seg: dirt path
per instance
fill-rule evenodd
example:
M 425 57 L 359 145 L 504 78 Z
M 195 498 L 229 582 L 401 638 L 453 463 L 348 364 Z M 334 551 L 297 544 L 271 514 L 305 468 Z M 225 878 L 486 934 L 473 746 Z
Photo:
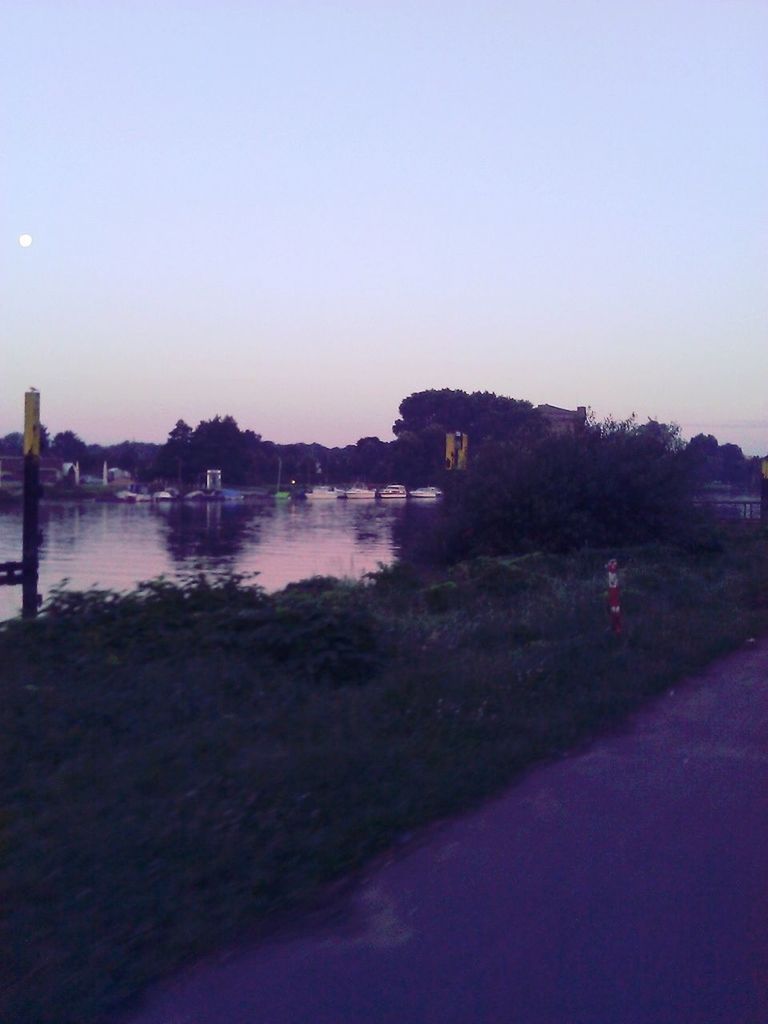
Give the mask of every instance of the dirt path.
M 475 813 L 426 832 L 418 845 L 373 867 L 353 895 L 306 930 L 220 960 L 210 959 L 153 991 L 131 1024 L 767 1024 L 768 1004 L 768 641 L 721 661 L 635 717 L 622 734 L 600 741 L 584 753 L 541 768 Z

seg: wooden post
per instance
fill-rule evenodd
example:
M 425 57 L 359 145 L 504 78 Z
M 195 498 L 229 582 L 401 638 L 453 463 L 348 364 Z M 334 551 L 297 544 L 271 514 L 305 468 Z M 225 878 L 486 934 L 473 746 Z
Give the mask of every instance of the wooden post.
M 34 389 L 25 393 L 25 409 L 23 451 L 24 462 L 23 528 L 22 573 L 22 615 L 28 617 L 36 615 L 38 606 L 37 586 L 38 582 L 39 510 L 40 485 L 39 480 L 41 436 L 40 425 L 40 394 Z
M 768 520 L 768 458 L 763 458 L 761 464 L 762 473 L 761 480 L 761 519 L 764 521 Z

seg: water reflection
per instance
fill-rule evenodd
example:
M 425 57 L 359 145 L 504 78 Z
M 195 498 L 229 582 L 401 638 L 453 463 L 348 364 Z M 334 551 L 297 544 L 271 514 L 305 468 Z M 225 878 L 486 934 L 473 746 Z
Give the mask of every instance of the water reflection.
M 228 566 L 233 568 L 236 557 L 246 543 L 253 545 L 258 544 L 260 539 L 259 509 L 253 507 L 212 502 L 200 503 L 170 503 L 157 505 L 157 512 L 165 528 L 165 545 L 174 562 L 184 567 L 198 569 L 211 560 L 217 561 L 223 571 Z
M 423 522 L 428 510 L 405 508 L 392 502 L 384 504 L 333 501 L 259 505 L 118 505 L 90 503 L 42 503 L 39 519 L 44 539 L 40 552 L 40 591 L 44 596 L 65 577 L 73 590 L 96 585 L 119 590 L 129 589 L 139 582 L 162 574 L 172 578 L 202 571 L 213 575 L 231 572 L 245 574 L 258 573 L 258 582 L 268 590 L 278 589 L 290 582 L 316 574 L 357 578 L 396 558 L 398 546 L 392 535 L 395 524 L 414 515 Z M 21 552 L 21 508 L 0 513 L 0 561 L 17 559 Z M 21 607 L 21 587 L 0 587 L 0 619 L 15 615 Z
M 429 564 L 441 561 L 446 555 L 446 531 L 439 518 L 439 506 L 413 502 L 408 504 L 402 515 L 396 517 L 392 522 L 392 543 L 399 556 L 409 562 Z
M 395 516 L 396 509 L 389 504 L 385 506 L 379 506 L 375 505 L 367 507 L 354 509 L 355 517 L 355 536 L 359 544 L 376 543 L 381 539 L 382 530 L 391 531 Z

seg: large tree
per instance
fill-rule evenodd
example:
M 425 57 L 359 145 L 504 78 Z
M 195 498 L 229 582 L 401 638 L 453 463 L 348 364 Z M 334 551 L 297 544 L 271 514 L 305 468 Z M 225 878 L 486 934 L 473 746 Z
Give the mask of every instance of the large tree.
M 593 424 L 578 436 L 546 436 L 536 445 L 526 449 L 510 443 L 493 443 L 486 446 L 448 496 L 445 508 L 446 549 L 454 559 L 481 554 L 513 554 L 533 550 L 568 550 L 586 545 L 611 547 L 657 540 L 670 541 L 687 538 L 697 520 L 689 471 L 676 427 L 655 423 L 640 425 L 633 419 Z
M 169 433 L 165 443 L 158 452 L 153 469 L 154 474 L 159 477 L 174 478 L 180 482 L 189 480 L 194 472 L 191 462 L 191 441 L 194 429 L 180 418 Z
M 22 454 L 23 442 L 23 434 L 20 432 L 11 432 L 0 439 L 0 455 L 19 456 Z
M 168 439 L 158 453 L 153 469 L 157 476 L 179 480 L 188 483 L 202 483 L 207 469 L 220 469 L 224 486 L 252 482 L 262 443 L 259 435 L 250 430 L 241 431 L 235 419 L 229 415 L 217 415 L 209 420 L 201 420 L 193 430 L 184 420 L 179 420 L 169 434 Z
M 544 428 L 540 415 L 529 402 L 485 392 L 468 393 L 462 390 L 442 389 L 417 392 L 404 399 L 399 407 L 400 417 L 392 427 L 397 439 L 394 446 L 393 459 L 397 477 L 408 484 L 432 484 L 437 482 L 444 468 L 446 432 L 460 431 L 468 435 L 470 452 L 474 458 L 483 446 L 490 443 L 513 442 L 528 445 L 543 434 Z
M 151 475 L 153 465 L 161 446 L 153 443 L 131 441 L 127 440 L 103 449 L 103 458 L 107 459 L 110 466 L 116 466 L 127 470 L 138 479 L 148 479 Z
M 690 440 L 685 448 L 685 458 L 698 484 L 718 482 L 734 486 L 745 487 L 749 486 L 753 473 L 753 467 L 738 445 L 728 443 L 721 445 L 713 435 L 697 434 Z
M 420 433 L 430 428 L 439 428 L 442 432 L 461 431 L 469 435 L 471 444 L 476 445 L 489 441 L 506 441 L 517 440 L 522 436 L 535 436 L 541 432 L 541 421 L 538 413 L 529 402 L 487 392 L 468 393 L 461 390 L 442 389 L 417 392 L 404 399 L 399 408 L 400 417 L 393 426 L 393 431 L 398 437 L 406 432 Z
M 223 417 L 217 415 L 210 420 L 201 421 L 195 429 L 191 439 L 192 463 L 198 474 L 202 475 L 208 469 L 221 469 L 222 480 L 225 485 L 244 482 L 248 470 L 245 440 L 235 419 L 230 414 Z
M 88 446 L 76 433 L 70 430 L 66 430 L 56 434 L 50 446 L 51 453 L 66 462 L 79 462 L 84 460 L 88 451 Z

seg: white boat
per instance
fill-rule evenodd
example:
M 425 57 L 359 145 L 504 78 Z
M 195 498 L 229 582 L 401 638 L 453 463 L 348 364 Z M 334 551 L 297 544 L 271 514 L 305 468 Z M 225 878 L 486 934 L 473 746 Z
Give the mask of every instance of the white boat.
M 155 492 L 152 496 L 152 501 L 170 501 L 174 500 L 174 496 L 166 490 Z
M 309 491 L 304 492 L 306 499 L 311 501 L 322 500 L 335 499 L 340 496 L 340 490 L 332 486 L 318 486 Z
M 149 495 L 144 493 L 140 493 L 128 490 L 121 490 L 116 492 L 115 497 L 118 502 L 131 504 L 144 503 L 152 501 Z
M 434 500 L 442 497 L 443 493 L 442 490 L 436 487 L 422 487 L 409 491 L 409 497 L 413 499 L 429 499 Z
M 374 500 L 376 496 L 376 492 L 375 489 L 364 487 L 352 487 L 339 493 L 337 497 L 351 500 L 364 499 Z
M 382 499 L 407 499 L 407 491 L 405 486 L 400 484 L 390 484 L 382 488 L 378 493 L 378 497 Z

